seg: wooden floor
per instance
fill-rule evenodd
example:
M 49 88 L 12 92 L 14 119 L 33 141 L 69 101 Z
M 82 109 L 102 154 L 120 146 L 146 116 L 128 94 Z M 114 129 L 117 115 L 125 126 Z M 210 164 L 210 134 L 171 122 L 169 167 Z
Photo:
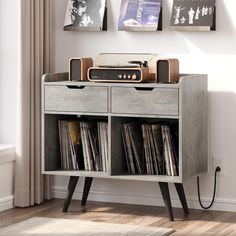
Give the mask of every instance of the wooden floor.
M 174 209 L 175 222 L 169 222 L 165 208 L 161 207 L 142 206 L 134 205 L 116 204 L 106 203 L 88 202 L 86 207 L 81 207 L 79 201 L 73 201 L 70 206 L 68 213 L 63 213 L 62 210 L 63 201 L 61 200 L 55 199 L 38 206 L 29 208 L 14 208 L 0 213 L 0 228 L 2 228 L 35 216 L 44 217 L 74 219 L 78 219 L 101 222 L 128 224 L 136 224 L 160 227 L 174 228 L 176 231 L 173 235 L 189 236 L 190 235 L 194 236 L 205 235 L 236 235 L 236 213 L 226 212 L 207 211 L 197 210 L 190 210 L 190 216 L 184 216 L 182 209 Z

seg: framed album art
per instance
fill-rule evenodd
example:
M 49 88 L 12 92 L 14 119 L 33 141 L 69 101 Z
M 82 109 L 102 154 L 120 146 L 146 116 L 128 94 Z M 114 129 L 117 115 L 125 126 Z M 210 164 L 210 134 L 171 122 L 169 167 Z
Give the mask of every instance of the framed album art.
M 173 4 L 171 20 L 171 30 L 186 31 L 207 31 L 214 30 L 216 29 L 215 22 L 216 9 L 215 4 L 216 0 L 174 0 Z
M 118 30 L 121 31 L 154 31 L 161 30 L 162 28 L 162 0 L 122 0 L 121 4 L 119 20 L 118 25 Z
M 68 1 L 64 26 L 64 30 L 67 31 L 100 31 L 107 30 L 107 13 L 106 0 L 68 0 Z

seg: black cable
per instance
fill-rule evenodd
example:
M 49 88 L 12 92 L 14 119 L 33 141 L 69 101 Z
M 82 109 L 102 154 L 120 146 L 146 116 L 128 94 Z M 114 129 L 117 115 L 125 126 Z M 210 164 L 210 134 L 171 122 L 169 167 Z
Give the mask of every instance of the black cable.
M 198 198 L 200 206 L 204 209 L 209 209 L 213 204 L 215 199 L 216 187 L 216 182 L 217 172 L 221 171 L 221 169 L 218 165 L 218 168 L 217 166 L 215 170 L 214 181 L 214 188 L 213 197 L 211 202 L 209 206 L 205 207 L 203 205 L 201 201 L 200 191 L 199 182 L 199 176 L 197 176 L 197 184 L 198 194 Z

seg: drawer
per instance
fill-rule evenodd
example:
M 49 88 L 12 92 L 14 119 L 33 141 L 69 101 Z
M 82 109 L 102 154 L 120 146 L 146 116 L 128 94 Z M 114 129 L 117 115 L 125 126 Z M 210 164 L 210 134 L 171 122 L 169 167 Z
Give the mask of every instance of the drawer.
M 59 85 L 54 86 L 50 85 L 45 85 L 44 104 L 45 111 L 56 111 L 65 112 L 63 111 L 72 112 L 99 112 L 104 113 L 108 112 L 108 88 L 106 87 L 79 86 L 63 86 Z
M 157 115 L 161 115 L 178 116 L 178 88 L 144 88 L 146 87 L 140 88 L 139 87 L 133 88 L 117 87 L 113 87 L 111 95 L 112 97 L 111 108 L 111 112 L 114 113 L 138 114 Z

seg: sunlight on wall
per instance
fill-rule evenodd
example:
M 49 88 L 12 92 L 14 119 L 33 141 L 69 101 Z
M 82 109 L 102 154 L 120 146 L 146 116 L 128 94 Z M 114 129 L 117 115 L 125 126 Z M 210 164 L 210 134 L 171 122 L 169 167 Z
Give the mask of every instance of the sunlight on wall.
M 224 1 L 226 9 L 227 9 L 228 15 L 228 16 L 231 20 L 233 25 L 234 25 L 234 29 L 236 30 L 236 16 L 235 12 L 236 6 L 236 1 L 234 0 L 226 0 L 228 1 Z M 217 9 L 217 11 L 221 11 L 221 9 Z M 220 0 L 220 1 L 224 2 L 221 0 Z

